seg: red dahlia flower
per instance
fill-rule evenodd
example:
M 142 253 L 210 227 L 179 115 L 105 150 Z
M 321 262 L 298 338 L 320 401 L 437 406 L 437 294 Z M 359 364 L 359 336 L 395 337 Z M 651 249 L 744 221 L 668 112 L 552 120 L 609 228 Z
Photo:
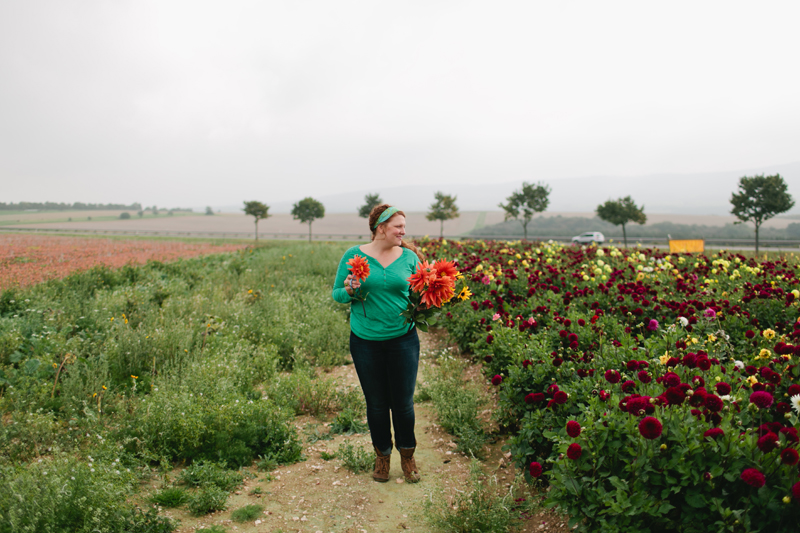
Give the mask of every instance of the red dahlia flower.
M 536 478 L 540 477 L 542 473 L 543 469 L 541 464 L 538 462 L 531 462 L 529 468 L 529 472 L 531 476 L 531 477 Z
M 649 416 L 642 419 L 639 425 L 639 433 L 645 438 L 651 440 L 661 437 L 663 428 L 661 422 L 653 417 Z
M 369 275 L 370 271 L 368 260 L 366 258 L 359 255 L 354 255 L 354 257 L 347 261 L 348 269 L 351 273 L 353 277 L 359 281 L 365 281 Z
M 568 448 L 567 453 L 567 457 L 572 460 L 577 460 L 581 457 L 582 453 L 582 449 L 580 445 L 576 443 L 572 443 Z
M 492 379 L 491 381 L 492 385 L 497 386 L 499 386 L 503 381 L 503 377 L 500 375 L 495 375 Z
M 753 339 L 755 336 L 755 332 L 752 330 L 747 330 L 745 333 L 746 338 L 751 339 Z
M 666 390 L 665 394 L 667 401 L 669 405 L 681 405 L 685 398 L 685 394 L 681 388 L 677 387 L 671 387 Z
M 765 435 L 759 438 L 757 443 L 758 448 L 764 453 L 768 453 L 775 449 L 778 445 L 778 436 L 774 433 L 770 432 Z
M 621 386 L 621 390 L 626 393 L 631 393 L 636 388 L 636 384 L 634 381 L 630 380 L 626 380 Z
M 580 434 L 582 429 L 580 425 L 577 421 L 571 420 L 567 422 L 566 429 L 568 435 L 573 438 L 577 438 Z
M 645 370 L 640 370 L 637 374 L 638 379 L 643 383 L 645 384 L 649 384 L 652 380 L 652 378 L 649 373 Z
M 705 431 L 703 437 L 708 438 L 716 439 L 722 436 L 724 436 L 724 431 L 720 428 L 712 428 L 706 431 Z
M 728 395 L 730 394 L 732 389 L 731 388 L 730 384 L 729 384 L 725 382 L 720 382 L 715 385 L 716 390 L 719 395 Z
M 678 386 L 681 382 L 680 377 L 676 374 L 672 372 L 668 372 L 664 377 L 664 383 L 669 387 L 674 387 Z
M 783 464 L 792 466 L 798 463 L 798 460 L 800 460 L 800 455 L 797 451 L 792 448 L 786 448 L 780 453 L 781 461 Z
M 705 396 L 704 404 L 707 409 L 712 412 L 719 412 L 723 407 L 723 403 L 722 399 L 717 396 L 713 394 L 709 394 Z
M 774 400 L 773 396 L 769 392 L 763 391 L 756 391 L 750 395 L 750 402 L 754 404 L 758 407 L 762 409 L 768 408 L 772 405 Z
M 784 427 L 779 430 L 780 433 L 784 435 L 787 440 L 788 441 L 795 444 L 800 442 L 800 437 L 796 428 L 792 427 Z
M 761 488 L 765 483 L 765 476 L 758 470 L 754 468 L 748 468 L 743 471 L 740 477 L 745 483 L 755 488 Z
M 605 372 L 604 376 L 606 380 L 610 383 L 614 384 L 618 383 L 621 379 L 621 374 L 616 370 L 610 369 Z
M 568 394 L 563 391 L 558 391 L 554 394 L 553 399 L 556 404 L 563 404 L 567 402 L 568 398 Z

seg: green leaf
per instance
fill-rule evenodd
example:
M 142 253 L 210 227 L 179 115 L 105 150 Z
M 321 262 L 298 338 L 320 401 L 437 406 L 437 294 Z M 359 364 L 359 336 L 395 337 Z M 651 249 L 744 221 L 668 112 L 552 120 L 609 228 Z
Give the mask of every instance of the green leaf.
M 24 354 L 18 351 L 16 351 L 10 355 L 8 360 L 12 363 L 17 363 L 23 359 L 24 355 Z
M 40 361 L 37 359 L 29 359 L 25 365 L 24 370 L 26 374 L 31 375 L 35 373 L 38 369 L 40 365 Z

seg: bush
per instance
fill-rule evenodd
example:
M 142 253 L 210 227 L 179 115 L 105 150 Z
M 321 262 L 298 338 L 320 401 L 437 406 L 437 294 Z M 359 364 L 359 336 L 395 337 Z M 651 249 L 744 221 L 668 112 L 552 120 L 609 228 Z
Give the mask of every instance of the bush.
M 343 465 L 355 474 L 369 471 L 373 469 L 375 464 L 375 455 L 373 451 L 367 451 L 363 446 L 357 447 L 347 442 L 340 444 L 336 455 L 343 463 Z
M 121 214 L 120 212 L 119 218 L 123 220 L 126 220 L 131 218 L 131 216 L 129 212 L 122 212 Z
M 189 499 L 188 506 L 191 513 L 196 516 L 200 516 L 208 514 L 212 512 L 225 510 L 227 504 L 228 492 L 214 485 L 207 485 L 200 488 L 198 492 L 194 493 Z
M 260 516 L 265 507 L 259 505 L 251 504 L 233 511 L 231 515 L 232 520 L 236 522 L 244 522 L 253 521 Z
M 359 433 L 364 433 L 368 431 L 368 427 L 366 423 L 358 419 L 352 409 L 344 409 L 334 420 L 331 425 L 330 432 L 332 434 L 338 434 L 351 435 Z
M 202 461 L 194 463 L 182 471 L 179 476 L 179 482 L 194 487 L 199 487 L 213 485 L 227 492 L 230 492 L 243 483 L 243 475 L 238 472 L 228 470 L 222 465 L 210 462 Z
M 170 487 L 162 490 L 152 495 L 150 501 L 162 507 L 171 508 L 179 507 L 188 501 L 189 495 L 186 490 L 178 487 Z

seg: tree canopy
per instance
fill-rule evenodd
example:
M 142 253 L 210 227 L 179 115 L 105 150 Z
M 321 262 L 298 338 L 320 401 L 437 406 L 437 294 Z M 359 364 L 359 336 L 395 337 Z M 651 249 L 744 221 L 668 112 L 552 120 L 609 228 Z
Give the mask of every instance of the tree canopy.
M 549 204 L 549 195 L 551 191 L 549 186 L 541 182 L 534 184 L 523 182 L 522 190 L 515 191 L 508 197 L 506 204 L 500 203 L 499 205 L 505 212 L 505 220 L 511 218 L 519 220 L 523 226 L 524 238 L 527 241 L 527 225 L 533 217 L 535 213 L 539 213 L 545 211 Z
M 458 208 L 456 204 L 457 196 L 446 195 L 439 191 L 434 194 L 435 202 L 430 205 L 428 213 L 425 215 L 428 221 L 440 220 L 440 238 L 443 238 L 443 222 L 460 216 Z
M 750 177 L 744 176 L 740 178 L 738 185 L 738 192 L 733 192 L 730 201 L 733 207 L 731 213 L 740 220 L 736 223 L 753 222 L 755 227 L 755 251 L 758 252 L 759 246 L 759 230 L 762 223 L 778 214 L 785 212 L 792 208 L 795 203 L 783 178 L 778 174 L 766 177 L 762 174 Z
M 383 201 L 378 194 L 370 194 L 365 195 L 364 199 L 365 203 L 358 208 L 358 216 L 364 218 L 368 218 L 372 210 L 376 206 L 381 205 Z
M 295 220 L 299 220 L 303 223 L 307 223 L 309 227 L 309 243 L 312 239 L 312 224 L 314 220 L 325 217 L 325 210 L 323 204 L 317 200 L 310 197 L 306 197 L 293 205 L 291 213 Z
M 625 227 L 626 223 L 633 222 L 640 224 L 646 223 L 647 218 L 644 212 L 644 206 L 638 207 L 629 195 L 625 197 L 614 200 L 610 199 L 596 208 L 596 213 L 599 218 L 614 225 L 622 225 L 624 244 L 627 248 L 627 237 Z
M 258 224 L 259 220 L 268 218 L 270 215 L 268 214 L 269 206 L 259 201 L 244 201 L 244 207 L 243 209 L 246 215 L 253 216 L 255 219 L 255 240 L 258 241 Z M 208 214 L 214 215 L 212 210 L 209 214 L 210 208 L 209 206 L 206 211 L 207 216 Z

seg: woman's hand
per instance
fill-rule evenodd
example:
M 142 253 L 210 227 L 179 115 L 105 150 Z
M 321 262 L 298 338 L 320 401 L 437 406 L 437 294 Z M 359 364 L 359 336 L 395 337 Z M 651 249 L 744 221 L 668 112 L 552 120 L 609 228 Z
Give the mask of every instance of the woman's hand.
M 344 286 L 348 294 L 351 296 L 356 293 L 355 292 L 361 285 L 361 281 L 356 278 L 354 278 L 352 274 L 348 274 L 344 281 Z

